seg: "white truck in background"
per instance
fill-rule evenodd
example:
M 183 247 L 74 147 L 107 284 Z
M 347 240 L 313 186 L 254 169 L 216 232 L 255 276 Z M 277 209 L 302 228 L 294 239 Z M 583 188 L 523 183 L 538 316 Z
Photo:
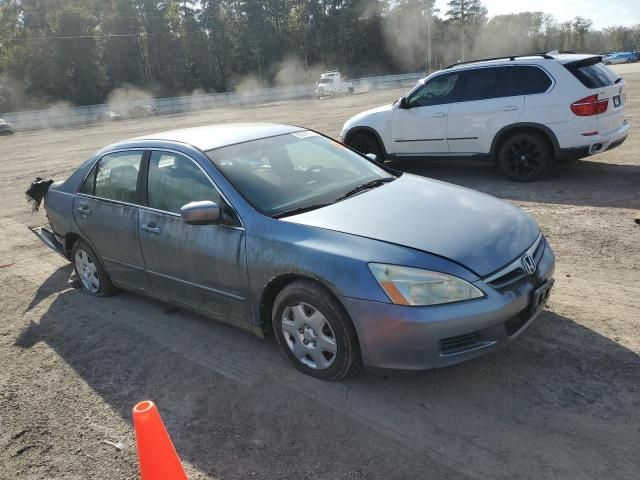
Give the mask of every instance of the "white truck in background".
M 334 70 L 321 74 L 320 80 L 316 82 L 316 88 L 315 92 L 318 99 L 324 96 L 332 96 L 342 94 L 353 94 L 354 90 L 353 83 L 343 76 L 342 76 L 338 70 Z

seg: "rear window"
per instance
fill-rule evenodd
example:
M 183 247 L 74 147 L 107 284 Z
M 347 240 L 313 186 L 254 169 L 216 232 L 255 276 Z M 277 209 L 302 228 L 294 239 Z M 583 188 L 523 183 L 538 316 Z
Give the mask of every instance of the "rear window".
M 614 84 L 618 77 L 615 73 L 602 63 L 600 57 L 594 57 L 582 61 L 566 64 L 565 66 L 585 87 L 592 89 L 606 87 Z
M 501 96 L 500 88 L 505 67 L 494 67 L 492 68 L 483 68 L 471 70 L 463 73 L 464 77 L 462 87 L 458 93 L 458 101 L 470 101 L 496 98 Z
M 540 68 L 533 66 L 514 66 L 509 69 L 505 83 L 505 92 L 504 96 L 513 96 L 537 94 L 546 92 L 552 84 L 550 77 Z

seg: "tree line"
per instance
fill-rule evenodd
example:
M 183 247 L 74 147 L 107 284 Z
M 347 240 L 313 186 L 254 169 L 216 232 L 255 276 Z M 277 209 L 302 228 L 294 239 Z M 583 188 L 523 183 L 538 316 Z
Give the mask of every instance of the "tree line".
M 285 85 L 312 81 L 321 70 L 337 68 L 352 77 L 413 71 L 426 71 L 463 59 L 554 50 L 577 50 L 597 53 L 640 48 L 640 26 L 594 29 L 590 20 L 579 17 L 567 22 L 558 22 L 550 13 L 534 12 L 489 17 L 480 0 L 450 0 L 446 12 L 434 9 L 435 0 L 10 0 L 0 0 L 0 112 L 37 108 L 57 102 L 81 105 L 106 102 L 111 92 L 123 86 L 135 86 L 158 96 L 170 96 L 200 92 L 228 91 L 243 85 Z

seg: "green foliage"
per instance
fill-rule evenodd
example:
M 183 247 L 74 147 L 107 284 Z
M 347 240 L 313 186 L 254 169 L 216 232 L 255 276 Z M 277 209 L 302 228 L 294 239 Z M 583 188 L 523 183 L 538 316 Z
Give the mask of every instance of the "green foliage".
M 614 27 L 595 32 L 589 20 L 579 17 L 569 22 L 559 23 L 549 14 L 534 12 L 497 16 L 487 20 L 487 11 L 480 0 L 449 0 L 446 13 L 434 10 L 435 0 L 0 0 L 0 112 L 39 108 L 60 102 L 77 105 L 105 102 L 114 90 L 132 86 L 158 96 L 166 96 L 231 90 L 240 85 L 278 85 L 313 81 L 321 70 L 337 68 L 350 77 L 424 70 L 428 57 L 434 67 L 456 61 L 460 57 L 462 41 L 467 58 L 559 49 L 599 52 L 640 48 L 640 25 L 633 28 Z M 430 32 L 432 50 L 428 53 L 427 32 Z

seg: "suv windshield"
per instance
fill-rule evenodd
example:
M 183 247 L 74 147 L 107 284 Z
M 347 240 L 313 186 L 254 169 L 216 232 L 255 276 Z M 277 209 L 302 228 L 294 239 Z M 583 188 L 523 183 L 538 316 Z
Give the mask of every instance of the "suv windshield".
M 277 216 L 285 212 L 309 208 L 335 202 L 341 196 L 357 187 L 372 181 L 394 177 L 381 167 L 337 142 L 310 131 L 301 131 L 211 150 L 206 153 L 225 176 L 253 207 L 267 216 Z

